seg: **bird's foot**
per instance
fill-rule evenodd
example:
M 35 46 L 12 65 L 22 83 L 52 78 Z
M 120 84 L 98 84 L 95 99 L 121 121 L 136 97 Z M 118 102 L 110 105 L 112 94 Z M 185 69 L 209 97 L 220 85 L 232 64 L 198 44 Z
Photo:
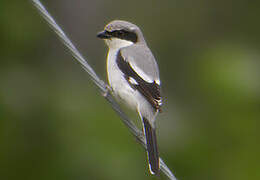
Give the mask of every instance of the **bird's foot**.
M 112 92 L 112 88 L 108 85 L 106 85 L 106 89 L 105 92 L 102 93 L 102 96 L 107 97 L 110 92 Z

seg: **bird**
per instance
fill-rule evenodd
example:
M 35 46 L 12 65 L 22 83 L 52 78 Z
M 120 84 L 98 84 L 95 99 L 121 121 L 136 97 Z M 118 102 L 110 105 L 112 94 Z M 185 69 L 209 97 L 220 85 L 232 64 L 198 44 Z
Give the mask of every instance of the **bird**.
M 159 155 L 156 134 L 156 125 L 155 123 L 156 117 L 161 110 L 162 105 L 161 88 L 159 74 L 159 69 L 156 61 L 144 38 L 142 32 L 138 26 L 129 22 L 121 20 L 114 20 L 106 25 L 104 29 L 96 35 L 97 37 L 104 40 L 109 49 L 108 51 L 106 64 L 107 74 L 109 86 L 114 96 L 121 101 L 122 101 L 131 108 L 137 111 L 143 125 L 143 131 L 146 141 L 147 148 L 146 148 L 149 165 L 150 174 L 158 175 L 160 170 Z

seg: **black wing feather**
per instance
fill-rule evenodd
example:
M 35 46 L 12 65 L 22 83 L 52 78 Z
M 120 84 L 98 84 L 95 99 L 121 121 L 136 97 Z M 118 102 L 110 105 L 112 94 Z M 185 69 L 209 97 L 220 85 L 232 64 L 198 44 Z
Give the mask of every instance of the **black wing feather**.
M 150 83 L 144 80 L 134 71 L 129 63 L 130 62 L 125 61 L 121 54 L 121 53 L 119 50 L 117 57 L 116 62 L 120 70 L 124 73 L 125 77 L 125 78 L 131 86 L 132 88 L 136 89 L 143 95 L 156 111 L 158 110 L 161 111 L 161 103 L 160 87 L 155 81 L 152 83 Z M 131 78 L 133 78 L 139 84 L 133 84 L 128 80 Z

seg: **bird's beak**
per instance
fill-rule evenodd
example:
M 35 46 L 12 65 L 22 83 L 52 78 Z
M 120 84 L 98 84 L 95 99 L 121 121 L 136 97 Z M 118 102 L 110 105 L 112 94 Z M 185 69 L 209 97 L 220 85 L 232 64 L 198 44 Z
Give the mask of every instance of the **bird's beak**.
M 111 35 L 106 31 L 102 31 L 98 33 L 97 36 L 98 38 L 103 39 L 110 39 L 111 37 Z

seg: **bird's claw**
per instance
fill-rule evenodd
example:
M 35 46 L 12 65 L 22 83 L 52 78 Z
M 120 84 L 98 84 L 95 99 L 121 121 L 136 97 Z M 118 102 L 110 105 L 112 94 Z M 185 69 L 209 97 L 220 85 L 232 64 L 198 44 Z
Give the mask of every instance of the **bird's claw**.
M 110 91 L 111 92 L 112 92 L 112 88 L 108 85 L 106 85 L 106 89 L 104 93 L 101 94 L 105 97 L 107 97 Z

